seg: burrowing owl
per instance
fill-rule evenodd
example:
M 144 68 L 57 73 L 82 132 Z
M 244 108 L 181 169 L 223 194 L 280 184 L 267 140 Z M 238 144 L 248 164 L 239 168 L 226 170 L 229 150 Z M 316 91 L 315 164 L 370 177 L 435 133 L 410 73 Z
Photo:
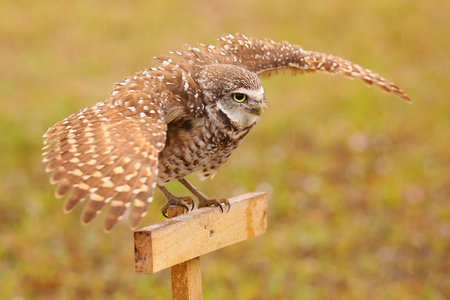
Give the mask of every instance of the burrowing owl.
M 374 83 L 386 91 L 408 101 L 408 96 L 395 85 L 373 72 L 348 61 L 326 54 L 304 50 L 299 46 L 285 42 L 277 43 L 269 39 L 260 40 L 239 34 L 218 37 L 218 47 L 202 45 L 198 47 L 186 46 L 184 52 L 170 52 L 171 56 L 155 58 L 160 62 L 159 66 L 145 69 L 115 85 L 109 98 L 70 116 L 51 127 L 44 136 L 47 150 L 44 159 L 47 164 L 46 171 L 53 171 L 50 182 L 59 184 L 55 196 L 60 197 L 70 192 L 63 209 L 68 212 L 86 198 L 90 198 L 82 215 L 82 223 L 87 224 L 97 215 L 105 204 L 110 203 L 104 226 L 106 231 L 110 231 L 134 199 L 129 216 L 130 227 L 135 228 L 146 213 L 156 185 L 165 194 L 168 203 L 161 209 L 164 214 L 169 204 L 183 205 L 188 209 L 195 204 L 190 197 L 175 197 L 164 187 L 167 182 L 178 180 L 197 198 L 199 207 L 214 205 L 228 205 L 227 199 L 210 199 L 196 189 L 184 177 L 194 172 L 205 178 L 216 173 L 259 119 L 262 111 L 267 105 L 259 77 L 280 71 L 309 72 L 320 71 L 331 74 L 340 74 L 353 78 L 358 78 L 370 85 Z

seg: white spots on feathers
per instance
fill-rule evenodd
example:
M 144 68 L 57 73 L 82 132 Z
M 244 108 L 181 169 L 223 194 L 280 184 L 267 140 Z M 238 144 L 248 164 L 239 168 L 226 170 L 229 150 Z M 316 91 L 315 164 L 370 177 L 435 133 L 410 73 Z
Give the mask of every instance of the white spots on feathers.
M 330 74 L 339 74 L 352 78 L 358 78 L 367 84 L 375 84 L 385 90 L 409 101 L 408 96 L 395 85 L 373 72 L 343 59 L 322 53 L 304 50 L 299 46 L 285 42 L 277 43 L 269 39 L 261 40 L 238 34 L 218 37 L 219 47 L 210 45 L 186 46 L 184 51 L 170 52 L 171 57 L 157 58 L 160 66 L 148 68 L 115 84 L 109 98 L 72 115 L 51 127 L 44 136 L 46 170 L 53 172 L 50 181 L 59 184 L 55 194 L 59 197 L 68 194 L 64 209 L 68 212 L 85 199 L 89 199 L 83 214 L 83 223 L 89 223 L 100 211 L 105 203 L 111 202 L 105 222 L 105 229 L 110 230 L 123 214 L 134 198 L 134 205 L 129 215 L 131 226 L 135 227 L 145 214 L 157 182 L 162 183 L 182 177 L 196 171 L 205 176 L 214 175 L 250 129 L 236 130 L 219 121 L 216 101 L 223 96 L 222 89 L 227 86 L 259 81 L 257 77 L 283 71 L 313 72 L 320 71 Z M 166 144 L 167 123 L 187 121 L 181 127 L 179 136 L 171 136 L 173 144 L 168 148 Z M 211 72 L 219 72 L 219 80 L 213 83 L 210 76 L 200 77 L 201 72 L 209 67 Z M 221 73 L 217 65 L 233 65 L 233 70 L 242 70 L 225 74 Z M 244 69 L 249 73 L 255 75 L 253 79 L 244 76 Z M 191 136 L 189 132 L 199 132 L 203 130 L 199 136 Z

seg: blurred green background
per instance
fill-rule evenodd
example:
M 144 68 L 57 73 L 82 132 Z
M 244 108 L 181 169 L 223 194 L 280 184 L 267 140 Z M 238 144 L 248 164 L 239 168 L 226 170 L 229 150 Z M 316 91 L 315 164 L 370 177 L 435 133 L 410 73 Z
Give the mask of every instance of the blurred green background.
M 205 299 L 450 299 L 450 103 L 449 99 L 450 1 L 438 0 L 320 1 L 256 1 L 252 0 L 206 1 L 47 1 L 2 0 L 0 7 L 0 299 L 170 299 L 170 275 L 167 270 L 151 275 L 135 275 L 132 233 L 123 221 L 109 235 L 103 232 L 101 219 L 84 228 L 79 222 L 81 207 L 66 216 L 62 211 L 63 199 L 56 199 L 41 160 L 42 134 L 54 123 L 79 110 L 106 98 L 114 82 L 152 65 L 152 57 L 181 49 L 182 44 L 215 43 L 215 37 L 224 33 L 241 32 L 248 36 L 285 40 L 305 48 L 340 56 L 373 70 L 402 87 L 414 101 L 412 105 L 356 81 L 320 74 L 273 77 L 263 82 L 270 107 L 262 120 L 212 181 L 200 183 L 195 175 L 191 178 L 207 195 L 230 196 L 248 191 L 267 191 L 269 195 L 269 228 L 267 234 L 202 257 L 203 291 Z M 165 199 L 158 193 L 142 226 L 164 220 L 159 211 Z M 181 195 L 185 192 L 178 184 L 171 184 L 172 191 Z

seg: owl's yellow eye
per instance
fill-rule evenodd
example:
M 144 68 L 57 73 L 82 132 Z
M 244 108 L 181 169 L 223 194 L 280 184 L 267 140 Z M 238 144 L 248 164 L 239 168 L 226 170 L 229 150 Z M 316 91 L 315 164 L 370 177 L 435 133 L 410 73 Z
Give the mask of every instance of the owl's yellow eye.
M 247 95 L 242 93 L 236 93 L 232 95 L 234 101 L 241 103 L 245 101 L 247 99 Z

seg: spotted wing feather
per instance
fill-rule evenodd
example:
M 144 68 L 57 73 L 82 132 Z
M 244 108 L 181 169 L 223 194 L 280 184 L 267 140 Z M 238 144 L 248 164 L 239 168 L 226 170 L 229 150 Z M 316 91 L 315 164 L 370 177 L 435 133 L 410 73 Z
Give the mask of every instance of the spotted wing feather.
M 382 77 L 380 75 L 351 62 L 338 57 L 322 53 L 311 51 L 306 51 L 297 45 L 292 45 L 287 42 L 278 43 L 269 39 L 261 40 L 253 38 L 248 38 L 241 34 L 236 34 L 236 36 L 226 35 L 219 37 L 219 47 L 224 56 L 228 56 L 235 57 L 234 61 L 239 64 L 256 73 L 261 77 L 267 76 L 282 71 L 305 72 L 314 72 L 319 71 L 331 74 L 339 74 L 351 78 L 359 78 L 365 83 L 369 85 L 375 84 L 387 92 L 391 92 L 400 98 L 410 102 L 409 97 L 399 88 L 393 83 L 388 81 Z
M 53 172 L 50 183 L 59 183 L 55 196 L 61 197 L 69 193 L 63 209 L 68 212 L 89 196 L 90 201 L 86 204 L 82 216 L 82 223 L 87 224 L 98 214 L 105 204 L 110 203 L 105 222 L 105 230 L 109 231 L 123 215 L 134 197 L 133 207 L 130 212 L 129 222 L 132 227 L 136 227 L 146 212 L 148 205 L 152 200 L 153 192 L 158 174 L 158 154 L 165 146 L 167 123 L 176 119 L 189 118 L 201 113 L 198 105 L 188 110 L 179 100 L 176 91 L 184 88 L 173 84 L 170 88 L 166 87 L 169 75 L 173 77 L 173 72 L 163 69 L 143 71 L 114 86 L 111 97 L 106 100 L 70 116 L 51 127 L 44 136 L 47 150 L 43 161 L 47 163 L 46 171 Z

